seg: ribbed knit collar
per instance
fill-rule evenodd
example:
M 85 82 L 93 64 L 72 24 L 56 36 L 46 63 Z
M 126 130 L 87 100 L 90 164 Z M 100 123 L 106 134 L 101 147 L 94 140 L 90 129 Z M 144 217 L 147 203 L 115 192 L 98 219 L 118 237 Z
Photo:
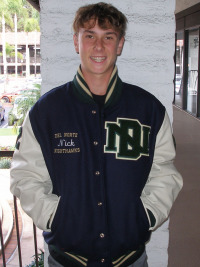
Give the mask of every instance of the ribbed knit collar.
M 122 82 L 118 75 L 118 71 L 116 66 L 115 66 L 111 75 L 106 93 L 105 103 L 105 107 L 106 107 L 113 103 L 118 99 L 121 94 L 122 84 Z M 74 85 L 74 90 L 75 94 L 85 102 L 95 103 L 94 102 L 93 97 L 91 92 L 85 80 L 81 70 L 81 68 L 80 66 L 76 74 L 73 81 Z

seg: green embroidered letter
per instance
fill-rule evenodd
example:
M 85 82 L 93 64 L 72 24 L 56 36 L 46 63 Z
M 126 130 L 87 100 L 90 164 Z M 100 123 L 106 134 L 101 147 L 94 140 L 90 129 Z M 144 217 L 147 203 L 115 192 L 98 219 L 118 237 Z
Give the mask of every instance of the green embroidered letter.
M 150 126 L 143 125 L 137 120 L 132 119 L 118 118 L 116 122 L 106 122 L 105 127 L 107 131 L 106 138 L 106 144 L 104 147 L 104 153 L 116 153 L 116 158 L 123 159 L 137 160 L 142 156 L 149 156 L 149 142 Z

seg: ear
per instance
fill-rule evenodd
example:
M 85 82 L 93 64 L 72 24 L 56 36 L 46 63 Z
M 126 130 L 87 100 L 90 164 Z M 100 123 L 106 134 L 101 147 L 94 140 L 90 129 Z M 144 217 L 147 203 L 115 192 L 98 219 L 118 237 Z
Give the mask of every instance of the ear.
M 122 52 L 125 40 L 124 36 L 123 38 L 122 36 L 121 39 L 119 41 L 117 49 L 117 55 L 120 56 Z
M 74 45 L 76 53 L 79 53 L 79 47 L 78 34 L 74 34 L 73 37 Z

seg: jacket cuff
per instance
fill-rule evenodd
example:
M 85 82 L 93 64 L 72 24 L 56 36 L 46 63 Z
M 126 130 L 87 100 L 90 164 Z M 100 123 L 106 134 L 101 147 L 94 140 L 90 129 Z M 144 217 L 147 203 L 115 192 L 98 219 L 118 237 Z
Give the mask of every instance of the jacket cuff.
M 147 210 L 149 216 L 150 222 L 150 227 L 154 227 L 156 223 L 156 219 L 152 212 L 148 209 Z

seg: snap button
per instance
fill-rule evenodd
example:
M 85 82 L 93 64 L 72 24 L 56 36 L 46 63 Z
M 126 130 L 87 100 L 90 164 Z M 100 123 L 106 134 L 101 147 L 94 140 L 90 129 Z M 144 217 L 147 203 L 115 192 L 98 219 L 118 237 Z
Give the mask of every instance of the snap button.
M 101 174 L 99 173 L 101 172 L 97 171 L 96 170 L 95 175 L 99 176 Z
M 105 236 L 104 233 L 101 233 L 100 236 L 102 238 L 106 237 Z

